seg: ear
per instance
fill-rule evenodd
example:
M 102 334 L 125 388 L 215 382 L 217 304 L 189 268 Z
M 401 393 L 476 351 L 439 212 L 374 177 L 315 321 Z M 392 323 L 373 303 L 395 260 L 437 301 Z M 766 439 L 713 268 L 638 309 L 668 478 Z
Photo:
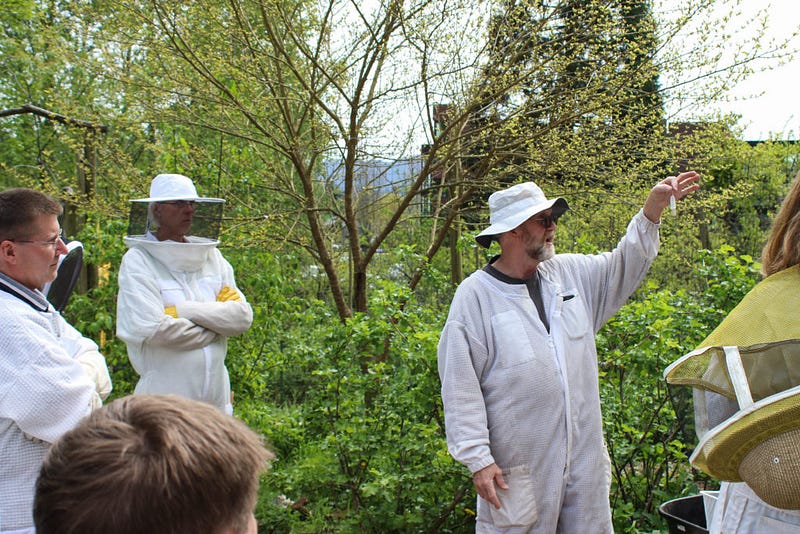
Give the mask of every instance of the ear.
M 5 240 L 0 243 L 0 261 L 7 264 L 16 264 L 16 247 L 13 241 Z

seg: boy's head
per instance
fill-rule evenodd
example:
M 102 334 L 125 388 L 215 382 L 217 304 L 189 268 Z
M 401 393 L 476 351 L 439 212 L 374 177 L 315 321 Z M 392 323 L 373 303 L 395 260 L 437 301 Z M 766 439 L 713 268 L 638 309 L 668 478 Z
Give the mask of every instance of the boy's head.
M 204 532 L 212 534 L 244 534 L 256 531 L 253 513 L 257 495 L 259 475 L 273 456 L 263 445 L 260 437 L 242 422 L 205 403 L 171 395 L 135 395 L 116 400 L 94 412 L 53 444 L 44 461 L 36 487 L 34 521 L 38 534 L 71 533 L 153 533 L 176 534 Z

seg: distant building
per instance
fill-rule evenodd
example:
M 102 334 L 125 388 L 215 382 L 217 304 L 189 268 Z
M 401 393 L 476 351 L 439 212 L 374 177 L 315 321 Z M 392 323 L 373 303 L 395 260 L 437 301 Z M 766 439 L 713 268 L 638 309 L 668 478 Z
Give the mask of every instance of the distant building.
M 388 193 L 403 194 L 407 189 L 408 184 L 415 179 L 421 171 L 424 162 L 422 156 L 392 160 L 378 158 L 362 161 L 356 161 L 354 169 L 354 189 L 361 194 L 371 194 L 384 195 Z M 343 191 L 345 170 L 343 160 L 325 162 L 325 181 L 338 192 Z

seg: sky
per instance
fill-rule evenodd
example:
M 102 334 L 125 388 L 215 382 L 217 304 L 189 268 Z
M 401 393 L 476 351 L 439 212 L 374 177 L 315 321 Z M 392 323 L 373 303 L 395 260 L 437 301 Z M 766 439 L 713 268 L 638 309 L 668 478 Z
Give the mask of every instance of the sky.
M 776 135 L 778 139 L 800 140 L 800 53 L 796 53 L 793 61 L 768 71 L 757 73 L 744 82 L 739 84 L 730 94 L 738 100 L 718 105 L 718 109 L 724 112 L 734 112 L 743 116 L 739 124 L 744 127 L 744 140 L 764 140 Z M 745 12 L 763 7 L 769 2 L 769 35 L 776 38 L 787 38 L 800 28 L 800 2 L 796 0 L 772 0 L 768 2 L 757 0 L 743 0 L 742 7 Z M 795 38 L 793 48 L 800 49 L 800 38 Z

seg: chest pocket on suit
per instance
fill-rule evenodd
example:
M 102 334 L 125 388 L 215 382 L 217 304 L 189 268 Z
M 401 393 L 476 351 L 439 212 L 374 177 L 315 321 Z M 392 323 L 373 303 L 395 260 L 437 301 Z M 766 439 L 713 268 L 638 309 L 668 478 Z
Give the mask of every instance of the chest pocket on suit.
M 556 297 L 560 300 L 559 307 L 563 330 L 570 339 L 580 339 L 591 333 L 591 322 L 587 316 L 585 307 L 580 295 L 576 292 L 571 293 L 561 294 Z
M 496 356 L 500 359 L 500 367 L 505 368 L 513 367 L 534 360 L 535 355 L 530 344 L 520 316 L 516 311 L 512 310 L 492 316 L 492 322 Z
M 158 280 L 158 284 L 164 306 L 173 306 L 186 300 L 186 295 L 182 285 L 175 281 L 166 279 L 168 280 Z
M 222 278 L 218 275 L 210 275 L 199 278 L 197 283 L 198 287 L 199 297 L 204 301 L 209 301 L 213 302 L 215 300 L 216 296 L 222 288 Z

